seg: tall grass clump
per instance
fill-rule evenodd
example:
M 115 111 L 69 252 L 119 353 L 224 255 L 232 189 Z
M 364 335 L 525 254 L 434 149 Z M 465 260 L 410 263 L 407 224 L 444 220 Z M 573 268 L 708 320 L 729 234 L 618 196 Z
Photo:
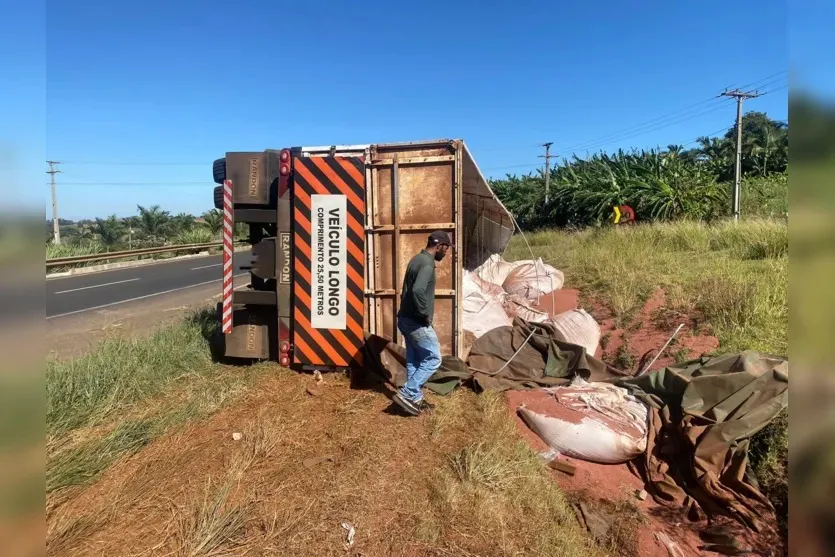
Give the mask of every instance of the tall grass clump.
M 46 417 L 48 434 L 55 435 L 80 427 L 95 424 L 133 403 L 161 392 L 172 382 L 211 364 L 211 358 L 206 339 L 206 330 L 215 313 L 207 310 L 196 314 L 182 323 L 161 328 L 148 338 L 133 339 L 117 338 L 107 339 L 94 351 L 87 355 L 67 361 L 48 361 L 46 377 Z
M 191 244 L 197 244 L 210 243 L 217 240 L 212 233 L 212 231 L 205 227 L 201 227 L 188 230 L 185 230 L 179 233 L 174 239 L 174 244 L 182 244 L 186 245 Z
M 77 243 L 67 244 L 66 243 L 58 244 L 50 243 L 46 244 L 46 258 L 48 259 L 92 255 L 100 254 L 105 252 L 105 247 L 100 243 L 92 240 Z
M 564 493 L 549 475 L 545 466 L 529 446 L 520 438 L 513 421 L 507 418 L 507 406 L 501 394 L 489 391 L 476 396 L 471 393 L 459 394 L 438 409 L 439 418 L 447 428 L 464 425 L 471 432 L 465 445 L 448 455 L 447 467 L 438 471 L 431 485 L 430 515 L 422 517 L 443 546 L 445 525 L 455 525 L 456 547 L 447 547 L 449 554 L 464 555 L 485 554 L 485 549 L 490 548 L 489 554 L 516 555 L 563 556 L 585 555 L 594 556 L 607 554 L 579 525 Z

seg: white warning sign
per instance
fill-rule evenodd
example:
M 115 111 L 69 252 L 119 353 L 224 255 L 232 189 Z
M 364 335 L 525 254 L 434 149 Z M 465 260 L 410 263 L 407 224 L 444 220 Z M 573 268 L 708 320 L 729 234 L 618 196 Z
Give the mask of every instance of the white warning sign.
M 347 222 L 347 207 L 346 196 L 313 194 L 311 198 L 311 305 L 311 327 L 318 329 L 346 329 L 346 268 L 347 248 L 346 244 Z

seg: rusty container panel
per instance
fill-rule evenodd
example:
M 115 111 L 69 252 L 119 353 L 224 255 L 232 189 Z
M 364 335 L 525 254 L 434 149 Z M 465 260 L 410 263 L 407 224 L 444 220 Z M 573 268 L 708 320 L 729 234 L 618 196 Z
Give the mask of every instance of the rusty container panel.
M 378 145 L 372 148 L 371 156 L 372 176 L 369 194 L 371 206 L 368 225 L 374 266 L 373 283 L 369 285 L 371 303 L 366 307 L 367 312 L 375 312 L 375 319 L 366 319 L 373 327 L 372 333 L 402 341 L 396 327 L 396 319 L 404 272 L 410 260 L 426 246 L 429 234 L 436 229 L 446 229 L 455 240 L 461 200 L 459 189 L 460 165 L 457 142 L 448 141 L 434 144 L 400 145 Z M 458 353 L 459 324 L 456 299 L 460 277 L 460 259 L 453 249 L 436 267 L 436 292 L 434 326 L 444 355 Z

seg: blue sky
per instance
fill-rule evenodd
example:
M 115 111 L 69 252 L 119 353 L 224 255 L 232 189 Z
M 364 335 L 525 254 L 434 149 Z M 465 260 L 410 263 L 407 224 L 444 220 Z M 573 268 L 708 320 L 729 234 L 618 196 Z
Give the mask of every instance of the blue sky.
M 134 214 L 137 205 L 159 204 L 172 212 L 200 213 L 212 207 L 211 161 L 226 152 L 311 144 L 388 142 L 441 137 L 464 138 L 486 175 L 535 170 L 543 141 L 554 141 L 553 152 L 562 153 L 569 147 L 594 150 L 684 144 L 733 124 L 733 102 L 710 99 L 726 87 L 753 84 L 773 93 L 746 103 L 746 109 L 767 111 L 773 118 L 787 118 L 785 82 L 788 67 L 786 5 L 784 1 L 690 2 L 515 2 L 498 9 L 485 2 L 362 3 L 332 2 L 242 2 L 234 11 L 228 2 L 186 0 L 171 7 L 158 0 L 124 3 L 61 0 L 47 4 L 46 33 L 20 33 L 13 52 L 1 56 L 21 58 L 13 68 L 24 92 L 8 120 L 20 133 L 15 167 L 21 196 L 49 201 L 45 157 L 63 161 L 58 179 L 60 214 L 65 218 Z M 46 71 L 36 63 L 45 56 Z

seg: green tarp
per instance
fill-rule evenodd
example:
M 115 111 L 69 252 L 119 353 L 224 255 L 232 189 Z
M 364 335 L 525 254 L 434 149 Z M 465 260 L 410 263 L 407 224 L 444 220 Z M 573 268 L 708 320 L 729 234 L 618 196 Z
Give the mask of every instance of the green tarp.
M 447 394 L 462 383 L 471 379 L 477 391 L 492 390 L 525 389 L 564 385 L 568 384 L 574 376 L 579 375 L 588 381 L 602 381 L 623 378 L 626 374 L 585 353 L 584 347 L 558 340 L 555 328 L 550 324 L 529 323 L 517 318 L 512 326 L 496 328 L 486 333 L 473 344 L 466 364 L 458 358 L 447 356 L 443 357 L 441 366 L 425 386 L 438 394 Z M 369 334 L 366 339 L 365 362 L 398 387 L 405 383 L 405 349 L 382 337 Z
M 769 502 L 746 476 L 749 440 L 788 406 L 788 360 L 752 351 L 703 358 L 653 371 L 637 378 L 631 377 L 586 354 L 582 347 L 557 340 L 552 325 L 526 323 L 518 318 L 512 326 L 495 329 L 480 337 L 473 346 L 466 364 L 457 358 L 445 357 L 440 369 L 426 386 L 444 395 L 471 378 L 477 390 L 527 389 L 568 384 L 576 374 L 589 381 L 611 382 L 626 388 L 650 407 L 647 452 L 629 464 L 643 479 L 648 489 L 658 503 L 696 505 L 710 515 L 728 515 L 759 531 L 758 517 L 773 510 Z M 366 361 L 398 387 L 405 382 L 405 350 L 386 339 L 372 336 L 366 340 Z
M 533 324 L 516 317 L 512 326 L 496 328 L 482 335 L 473 345 L 467 362 L 478 390 L 496 390 L 523 389 L 567 385 L 577 374 L 587 381 L 606 381 L 624 377 L 626 374 L 587 354 L 583 347 L 559 340 L 556 328 L 551 323 Z
M 729 515 L 756 530 L 760 529 L 758 518 L 774 508 L 746 476 L 749 440 L 788 406 L 788 360 L 752 351 L 702 358 L 658 370 L 640 377 L 617 381 L 618 385 L 625 387 L 651 408 L 647 451 L 631 464 L 647 485 L 648 490 L 659 503 L 697 504 L 710 515 Z

